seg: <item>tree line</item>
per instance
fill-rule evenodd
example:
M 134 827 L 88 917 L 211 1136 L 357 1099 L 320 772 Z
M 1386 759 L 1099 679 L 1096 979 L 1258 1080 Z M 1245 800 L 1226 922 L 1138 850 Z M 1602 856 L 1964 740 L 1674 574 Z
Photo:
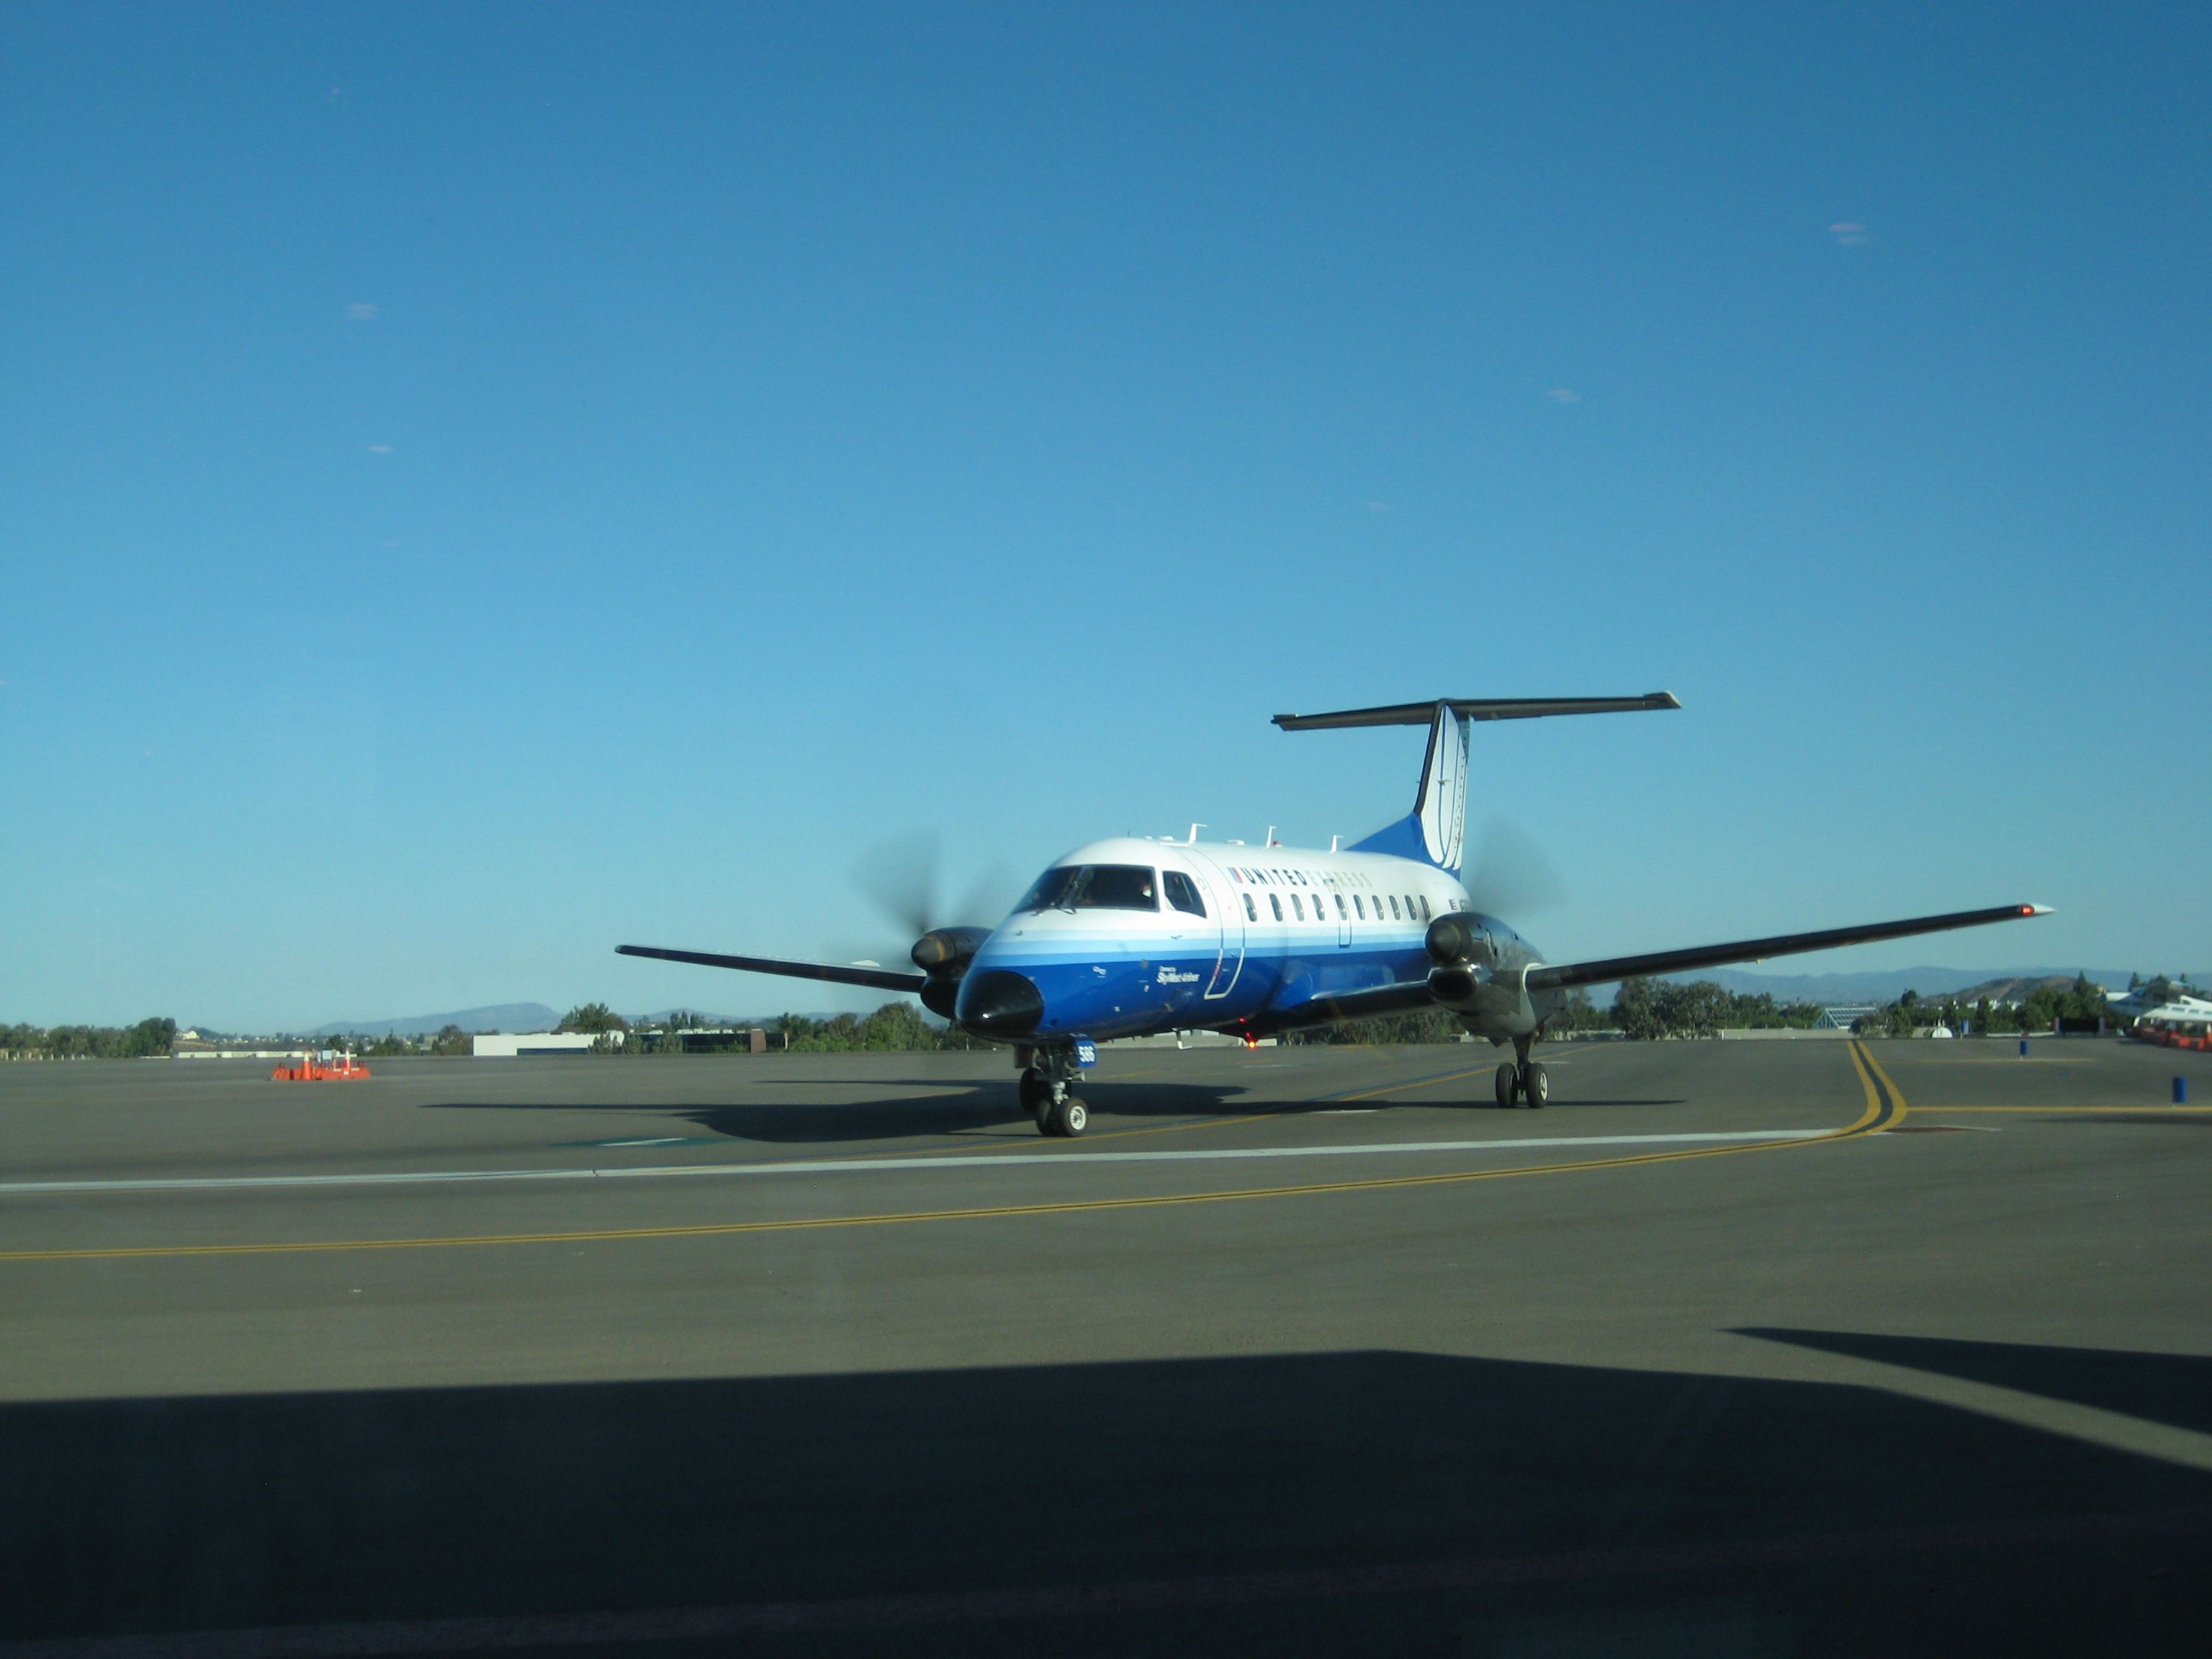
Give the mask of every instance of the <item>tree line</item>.
M 154 1017 L 125 1028 L 68 1024 L 43 1029 L 25 1024 L 0 1025 L 0 1051 L 11 1059 L 123 1059 L 166 1056 L 171 1054 L 179 1027 L 173 1019 Z
M 2068 988 L 2039 987 L 2014 1007 L 1992 1004 L 1984 997 L 1968 1005 L 1954 997 L 1922 998 L 1915 990 L 1907 989 L 1898 1000 L 1854 1021 L 1852 1030 L 1861 1035 L 1908 1036 L 1941 1024 L 1955 1033 L 1963 1030 L 1978 1035 L 2029 1034 L 2053 1030 L 2061 1019 L 2089 1022 L 2107 1018 L 2107 993 L 2083 973 Z

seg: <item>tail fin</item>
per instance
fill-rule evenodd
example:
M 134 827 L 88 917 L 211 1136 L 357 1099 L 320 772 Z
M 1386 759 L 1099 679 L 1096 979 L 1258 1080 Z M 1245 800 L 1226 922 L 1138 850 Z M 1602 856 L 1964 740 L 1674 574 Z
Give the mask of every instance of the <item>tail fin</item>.
M 1273 722 L 1285 731 L 1393 725 L 1430 725 L 1430 739 L 1414 808 L 1408 815 L 1353 844 L 1352 849 L 1421 860 L 1455 876 L 1462 866 L 1469 726 L 1472 721 L 1557 715 L 1680 708 L 1672 693 L 1662 691 L 1630 698 L 1446 700 L 1310 715 L 1278 714 Z

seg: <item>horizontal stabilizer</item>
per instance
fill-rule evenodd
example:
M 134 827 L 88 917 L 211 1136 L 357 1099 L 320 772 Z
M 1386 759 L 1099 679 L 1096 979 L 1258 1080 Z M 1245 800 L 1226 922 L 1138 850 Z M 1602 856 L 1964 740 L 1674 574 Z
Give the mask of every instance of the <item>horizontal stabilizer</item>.
M 1427 702 L 1305 715 L 1285 714 L 1273 717 L 1273 723 L 1285 731 L 1295 731 L 1406 725 L 1427 726 L 1435 716 L 1439 703 L 1446 704 L 1464 720 L 1477 721 L 1680 708 L 1672 692 L 1656 691 L 1632 697 L 1598 698 L 1438 699 Z
M 1631 977 L 1647 976 L 1982 925 L 2049 914 L 2048 907 L 2023 903 L 1980 909 L 1574 963 L 1536 966 L 1528 972 L 1526 984 L 1530 992 L 1614 981 Z
M 919 992 L 927 981 L 924 974 L 874 968 L 818 963 L 629 945 L 617 946 L 618 953 L 738 970 L 826 981 L 898 992 Z

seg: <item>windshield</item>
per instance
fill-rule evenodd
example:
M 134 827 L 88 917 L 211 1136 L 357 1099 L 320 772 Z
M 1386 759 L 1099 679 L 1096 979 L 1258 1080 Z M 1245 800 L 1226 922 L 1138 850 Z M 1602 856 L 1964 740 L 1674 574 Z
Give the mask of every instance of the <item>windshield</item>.
M 1045 871 L 1016 908 L 1026 912 L 1054 908 L 1075 909 L 1098 908 L 1153 911 L 1158 909 L 1157 873 L 1148 866 L 1120 865 L 1057 866 Z

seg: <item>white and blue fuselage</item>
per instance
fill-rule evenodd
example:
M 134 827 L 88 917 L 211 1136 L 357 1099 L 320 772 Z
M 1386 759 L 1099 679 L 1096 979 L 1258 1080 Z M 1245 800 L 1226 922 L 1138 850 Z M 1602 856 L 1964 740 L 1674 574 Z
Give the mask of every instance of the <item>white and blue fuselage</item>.
M 1436 915 L 1462 912 L 1492 941 L 1493 961 L 1529 960 L 1528 946 L 1503 922 L 1474 915 L 1469 895 L 1454 874 L 1424 860 L 1376 853 L 1116 838 L 1090 843 L 1058 859 L 975 952 L 962 983 L 957 1016 L 970 1030 L 1046 1045 L 1085 1036 L 1100 1040 L 1174 1029 L 1234 1029 L 1251 1034 L 1309 1023 L 1332 998 L 1425 978 L 1431 965 L 1424 937 Z

